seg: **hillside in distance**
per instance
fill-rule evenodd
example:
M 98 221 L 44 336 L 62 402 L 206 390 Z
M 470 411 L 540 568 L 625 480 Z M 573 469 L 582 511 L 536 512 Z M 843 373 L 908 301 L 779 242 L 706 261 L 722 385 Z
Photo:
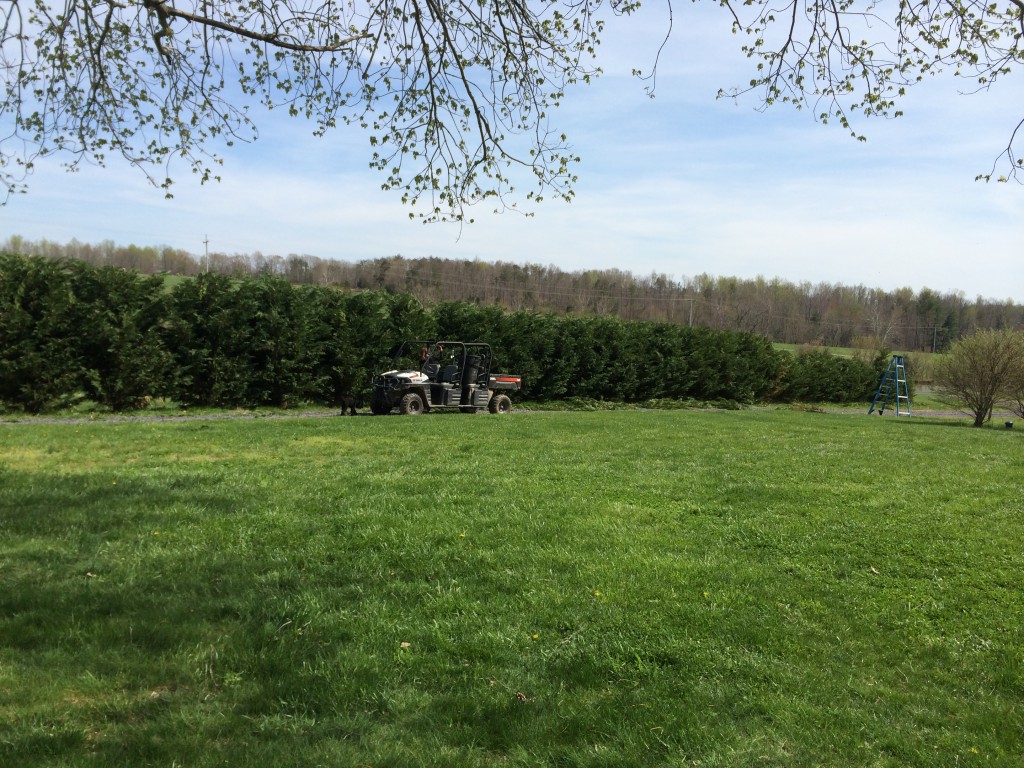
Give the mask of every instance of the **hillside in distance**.
M 1024 305 L 953 293 L 905 288 L 891 291 L 859 285 L 795 283 L 777 277 L 746 279 L 705 274 L 679 279 L 657 272 L 642 277 L 620 269 L 566 272 L 552 265 L 393 256 L 355 262 L 322 259 L 316 256 L 212 253 L 200 256 L 168 247 L 117 245 L 108 240 L 95 246 L 74 240 L 63 245 L 47 241 L 31 242 L 15 236 L 0 244 L 0 251 L 53 258 L 79 259 L 95 266 L 114 266 L 150 274 L 161 273 L 188 276 L 208 271 L 240 276 L 268 273 L 284 276 L 296 284 L 332 285 L 346 290 L 380 290 L 411 294 L 427 306 L 448 300 L 498 305 L 506 309 L 590 315 L 614 315 L 627 320 L 664 322 L 754 332 L 780 343 L 942 352 L 954 340 L 981 328 L 1024 328 Z

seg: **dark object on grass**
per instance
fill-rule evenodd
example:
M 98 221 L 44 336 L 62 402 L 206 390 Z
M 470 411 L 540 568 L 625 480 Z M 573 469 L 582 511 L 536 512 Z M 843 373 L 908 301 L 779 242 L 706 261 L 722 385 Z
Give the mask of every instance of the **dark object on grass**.
M 355 398 L 351 396 L 342 396 L 340 399 L 342 410 L 340 415 L 357 415 L 357 408 L 363 407 L 363 403 L 361 399 Z
M 1007 421 L 1004 423 L 1006 429 L 1012 429 L 1014 425 L 1014 421 Z

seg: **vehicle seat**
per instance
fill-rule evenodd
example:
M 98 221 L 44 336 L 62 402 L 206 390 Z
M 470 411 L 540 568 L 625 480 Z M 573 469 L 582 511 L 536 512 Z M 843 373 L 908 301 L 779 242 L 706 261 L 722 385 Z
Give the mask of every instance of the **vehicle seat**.
M 440 383 L 452 383 L 458 381 L 458 366 L 453 364 L 444 367 L 441 372 L 439 379 Z

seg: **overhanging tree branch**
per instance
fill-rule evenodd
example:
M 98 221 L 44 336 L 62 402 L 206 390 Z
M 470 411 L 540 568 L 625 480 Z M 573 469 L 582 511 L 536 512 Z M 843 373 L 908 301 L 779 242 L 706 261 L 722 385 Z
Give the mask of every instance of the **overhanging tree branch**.
M 278 35 L 258 32 L 213 18 L 178 9 L 165 0 L 143 0 L 144 7 L 156 13 L 164 30 L 169 29 L 166 19 L 173 18 L 181 19 L 205 27 L 222 30 L 242 38 L 265 43 L 281 49 L 299 52 L 320 53 L 335 52 L 356 42 L 370 37 L 368 31 L 340 39 L 330 45 L 313 45 L 293 42 Z
M 0 182 L 9 192 L 24 190 L 26 176 L 39 158 L 58 154 L 71 169 L 84 162 L 103 164 L 114 154 L 143 169 L 156 187 L 171 188 L 171 168 L 183 162 L 203 181 L 216 177 L 222 147 L 256 138 L 252 107 L 279 108 L 313 122 L 317 136 L 343 123 L 369 132 L 369 165 L 384 175 L 382 188 L 395 191 L 426 220 L 463 220 L 469 206 L 488 199 L 501 211 L 550 195 L 572 200 L 577 161 L 566 135 L 553 126 L 554 112 L 572 85 L 599 75 L 595 58 L 603 28 L 599 13 L 631 14 L 639 5 L 633 0 L 53 0 L 0 1 Z M 947 69 L 986 90 L 1024 63 L 1024 0 L 987 4 L 978 0 L 902 0 L 889 17 L 871 0 L 750 0 L 720 0 L 754 68 L 748 85 L 720 92 L 736 98 L 752 94 L 764 108 L 781 102 L 813 109 L 816 120 L 838 122 L 852 132 L 855 115 L 896 117 L 905 91 L 927 76 Z M 1020 171 L 1020 125 L 997 162 L 1011 179 Z M 675 19 L 671 0 L 661 0 L 669 10 L 668 35 Z M 660 46 L 649 83 L 656 75 Z

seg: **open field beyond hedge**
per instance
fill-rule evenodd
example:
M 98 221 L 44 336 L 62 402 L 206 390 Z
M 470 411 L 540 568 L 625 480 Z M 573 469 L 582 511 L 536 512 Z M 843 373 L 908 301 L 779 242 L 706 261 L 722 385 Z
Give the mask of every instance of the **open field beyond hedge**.
M 772 411 L 634 412 L 248 420 L 0 425 L 0 765 L 44 766 L 1019 766 L 1024 749 L 1024 517 L 1021 498 L 1022 430 L 971 429 L 951 421 Z

